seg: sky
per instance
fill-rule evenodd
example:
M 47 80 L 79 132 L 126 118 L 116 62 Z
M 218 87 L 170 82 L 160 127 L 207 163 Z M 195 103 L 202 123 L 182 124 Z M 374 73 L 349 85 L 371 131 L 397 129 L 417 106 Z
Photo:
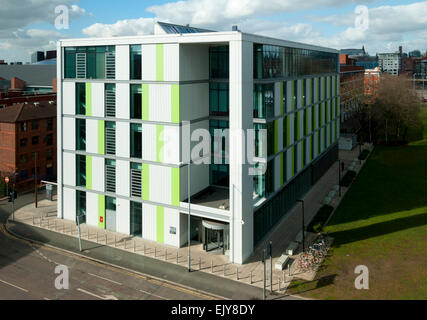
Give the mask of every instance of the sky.
M 405 53 L 417 49 L 425 53 L 427 49 L 427 1 L 383 0 L 236 0 L 122 0 L 118 1 L 98 0 L 0 0 L 0 60 L 28 62 L 32 52 L 56 49 L 56 40 L 68 38 L 103 37 L 153 34 L 155 20 L 210 29 L 219 31 L 230 30 L 234 24 L 243 32 L 251 33 L 338 49 L 363 47 L 371 55 L 381 52 L 395 52 L 401 44 Z M 55 11 L 65 7 L 68 12 L 68 29 L 62 18 L 64 11 Z

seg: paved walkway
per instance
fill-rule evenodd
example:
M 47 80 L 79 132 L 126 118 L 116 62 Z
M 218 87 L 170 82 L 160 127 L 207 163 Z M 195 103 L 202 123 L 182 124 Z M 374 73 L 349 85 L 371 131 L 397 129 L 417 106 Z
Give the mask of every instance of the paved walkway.
M 123 250 L 127 252 L 145 256 L 180 266 L 187 267 L 188 247 L 177 248 L 143 239 L 101 229 L 83 224 L 80 230 L 82 239 L 90 242 Z M 260 260 L 262 247 L 258 247 L 244 265 L 230 264 L 226 255 L 207 253 L 203 250 L 202 244 L 191 244 L 191 269 L 220 277 L 241 282 L 259 288 L 263 288 L 263 265 Z M 289 277 L 288 270 L 280 271 L 274 269 L 274 264 L 301 230 L 301 205 L 297 204 L 265 238 L 273 242 L 273 267 L 272 290 L 278 294 L 284 294 L 287 287 L 295 275 L 294 270 Z M 57 218 L 57 201 L 42 200 L 36 209 L 33 204 L 20 208 L 15 214 L 15 220 L 22 223 L 78 238 L 78 229 L 74 222 Z M 306 195 L 303 199 L 305 203 L 305 223 L 307 226 L 323 203 L 324 199 L 328 194 L 338 183 L 338 162 L 336 162 Z M 358 147 L 351 151 L 339 151 L 339 157 L 345 164 L 346 171 L 359 153 Z M 330 204 L 336 208 L 348 189 L 342 186 L 341 197 L 336 193 Z M 359 172 L 364 162 L 357 161 L 354 171 Z M 268 262 L 267 283 L 270 284 L 269 260 Z M 301 243 L 297 252 L 301 251 Z M 306 239 L 308 244 L 310 239 Z

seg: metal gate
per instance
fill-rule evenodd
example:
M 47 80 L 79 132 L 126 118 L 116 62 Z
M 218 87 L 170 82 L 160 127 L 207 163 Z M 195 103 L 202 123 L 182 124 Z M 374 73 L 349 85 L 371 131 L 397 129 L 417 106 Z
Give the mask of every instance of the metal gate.
M 108 210 L 106 210 L 106 229 L 112 231 L 116 231 L 116 211 Z

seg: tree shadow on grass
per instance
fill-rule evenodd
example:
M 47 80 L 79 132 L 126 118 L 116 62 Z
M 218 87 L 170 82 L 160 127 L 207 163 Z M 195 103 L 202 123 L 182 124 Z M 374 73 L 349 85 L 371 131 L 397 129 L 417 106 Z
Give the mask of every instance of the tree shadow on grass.
M 422 213 L 424 214 L 420 214 L 379 223 L 372 224 L 367 226 L 341 231 L 335 232 L 330 234 L 334 239 L 334 246 L 338 247 L 342 245 L 367 239 L 373 238 L 379 236 L 403 230 L 421 226 L 427 224 L 427 213 Z
M 307 281 L 302 283 L 304 287 L 310 286 L 310 288 L 305 290 L 298 290 L 298 287 L 302 286 L 300 285 L 302 284 L 293 285 L 291 284 L 288 289 L 288 290 L 292 291 L 292 294 L 299 294 L 314 290 L 328 286 L 333 284 L 337 275 L 338 274 L 330 274 L 332 275 L 327 275 L 311 281 Z

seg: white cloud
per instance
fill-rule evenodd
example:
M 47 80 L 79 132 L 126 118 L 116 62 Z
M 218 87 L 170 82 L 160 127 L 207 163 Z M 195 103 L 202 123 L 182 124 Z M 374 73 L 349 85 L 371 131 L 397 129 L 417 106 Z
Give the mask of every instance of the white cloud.
M 83 34 L 87 35 L 91 37 L 103 37 L 124 36 L 137 35 L 152 34 L 154 30 L 154 19 L 150 18 L 141 18 L 139 19 L 120 20 L 113 24 L 105 24 L 97 23 L 90 26 L 82 30 Z

